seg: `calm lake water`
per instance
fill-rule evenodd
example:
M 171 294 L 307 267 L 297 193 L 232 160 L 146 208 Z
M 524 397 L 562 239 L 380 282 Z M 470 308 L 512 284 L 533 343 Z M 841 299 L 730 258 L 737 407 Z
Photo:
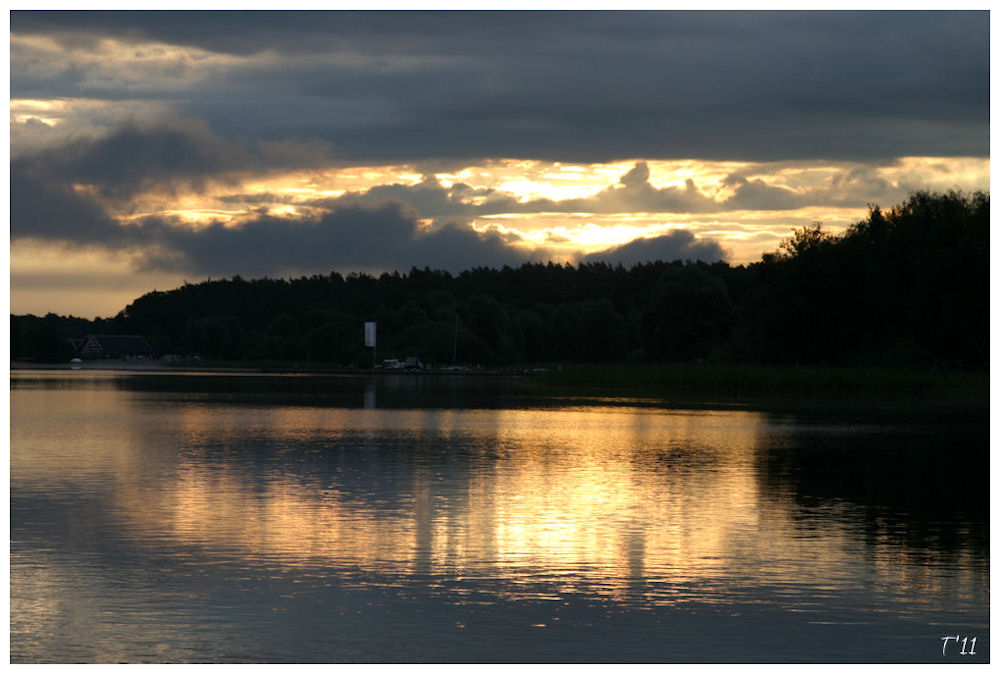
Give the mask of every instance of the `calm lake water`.
M 673 401 L 536 394 L 531 382 L 501 378 L 288 376 L 16 370 L 11 372 L 10 597 L 11 662 L 853 662 L 988 662 L 989 656 L 988 416 L 985 409 L 966 411 L 921 405 Z

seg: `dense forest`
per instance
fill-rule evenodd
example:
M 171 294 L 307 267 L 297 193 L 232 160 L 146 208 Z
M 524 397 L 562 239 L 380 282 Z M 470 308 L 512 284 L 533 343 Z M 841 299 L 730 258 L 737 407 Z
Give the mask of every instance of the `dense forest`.
M 372 352 L 363 346 L 363 322 L 378 322 L 378 358 L 416 356 L 429 363 L 515 364 L 602 361 L 692 361 L 987 368 L 989 343 L 989 195 L 918 192 L 888 212 L 871 206 L 867 217 L 837 236 L 824 231 L 819 224 L 799 229 L 774 252 L 747 266 L 664 260 L 627 268 L 605 264 L 526 264 L 518 268 L 474 268 L 455 275 L 425 268 L 379 275 L 333 273 L 295 279 L 210 280 L 140 297 L 113 318 L 90 320 L 52 315 L 11 317 L 12 357 L 59 361 L 73 357 L 65 338 L 99 333 L 144 335 L 158 354 L 199 354 L 202 358 L 235 361 L 295 361 L 344 366 L 371 366 Z

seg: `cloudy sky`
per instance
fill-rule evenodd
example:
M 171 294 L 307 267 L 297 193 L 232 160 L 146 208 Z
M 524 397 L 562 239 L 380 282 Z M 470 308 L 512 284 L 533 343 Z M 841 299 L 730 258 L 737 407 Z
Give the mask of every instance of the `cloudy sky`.
M 212 277 L 284 277 L 318 273 L 514 265 L 527 261 L 696 259 L 751 263 L 796 228 L 818 221 L 835 232 L 865 216 L 868 203 L 891 207 L 918 189 L 989 190 L 989 16 L 987 12 L 365 13 L 11 12 L 10 46 L 11 299 L 13 312 L 111 316 L 142 293 Z

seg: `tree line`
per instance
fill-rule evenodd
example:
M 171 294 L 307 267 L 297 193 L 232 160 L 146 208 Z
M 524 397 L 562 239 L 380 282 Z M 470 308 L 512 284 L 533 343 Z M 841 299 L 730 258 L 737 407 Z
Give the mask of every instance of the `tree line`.
M 375 276 L 361 273 L 316 275 L 294 279 L 210 280 L 140 297 L 112 318 L 90 320 L 58 316 L 11 316 L 12 357 L 62 361 L 73 356 L 64 339 L 89 334 L 142 334 L 158 354 L 199 354 L 202 358 L 237 361 L 286 361 L 360 367 L 371 365 L 372 353 L 362 342 L 364 321 L 378 323 L 378 358 L 418 356 L 425 362 L 493 365 L 601 361 L 711 361 L 791 364 L 872 365 L 984 368 L 988 367 L 989 195 L 918 192 L 888 212 L 872 205 L 867 217 L 835 236 L 817 224 L 799 229 L 775 251 L 748 265 L 663 260 L 637 265 L 529 263 L 517 268 L 473 268 L 457 274 L 424 268 Z

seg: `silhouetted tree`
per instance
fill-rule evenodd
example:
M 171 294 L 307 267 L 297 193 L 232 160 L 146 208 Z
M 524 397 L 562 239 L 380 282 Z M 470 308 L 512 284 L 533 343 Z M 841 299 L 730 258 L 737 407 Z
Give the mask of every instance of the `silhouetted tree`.
M 63 316 L 11 316 L 11 357 L 66 359 L 65 338 L 94 333 L 142 334 L 158 353 L 198 352 L 206 357 L 241 360 L 296 360 L 347 365 L 370 362 L 361 341 L 362 322 L 377 321 L 380 357 L 415 355 L 429 361 L 450 362 L 457 351 L 458 361 L 488 364 L 557 361 L 727 359 L 784 363 L 878 364 L 979 367 L 988 366 L 989 196 L 918 192 L 888 212 L 872 205 L 866 218 L 835 236 L 816 223 L 798 230 L 775 251 L 748 266 L 657 261 L 634 265 L 529 263 L 516 268 L 473 268 L 456 275 L 427 268 L 379 275 L 332 273 L 292 279 L 226 279 L 186 284 L 169 292 L 155 291 L 139 297 L 113 318 L 88 320 Z
M 701 265 L 678 265 L 664 270 L 651 292 L 644 316 L 646 353 L 656 359 L 684 360 L 706 357 L 712 349 L 728 337 L 732 326 L 734 310 L 725 284 Z

